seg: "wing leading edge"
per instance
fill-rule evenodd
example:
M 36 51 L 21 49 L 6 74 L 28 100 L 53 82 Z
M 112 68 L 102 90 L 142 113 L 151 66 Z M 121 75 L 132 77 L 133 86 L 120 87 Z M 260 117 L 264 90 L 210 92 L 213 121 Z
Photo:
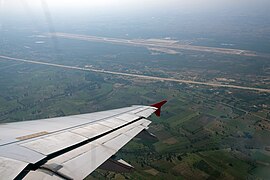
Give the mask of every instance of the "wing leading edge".
M 5 124 L 0 125 L 0 179 L 83 179 L 110 158 L 133 138 L 143 131 L 147 129 L 151 121 L 146 119 L 154 112 L 159 117 L 161 107 L 166 101 L 147 106 L 134 106 L 107 111 L 64 117 Z

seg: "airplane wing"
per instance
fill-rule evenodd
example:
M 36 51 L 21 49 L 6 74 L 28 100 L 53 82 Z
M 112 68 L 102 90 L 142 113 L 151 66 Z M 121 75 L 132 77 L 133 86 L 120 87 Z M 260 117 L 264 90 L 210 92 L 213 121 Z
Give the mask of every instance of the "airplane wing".
M 112 110 L 93 113 L 47 119 L 0 124 L 0 179 L 83 179 L 96 169 L 102 165 L 111 165 L 107 163 L 111 161 L 111 157 L 133 138 L 148 128 L 151 121 L 146 119 L 154 112 L 159 117 L 161 106 L 167 102 L 163 101 L 149 106 L 134 106 Z M 113 163 L 120 163 L 125 166 L 132 167 L 122 160 Z

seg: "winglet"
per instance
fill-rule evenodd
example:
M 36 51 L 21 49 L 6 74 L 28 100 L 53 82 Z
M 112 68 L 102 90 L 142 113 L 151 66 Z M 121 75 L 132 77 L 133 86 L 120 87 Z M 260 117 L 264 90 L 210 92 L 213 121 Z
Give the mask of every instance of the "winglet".
M 161 113 L 161 108 L 167 101 L 168 100 L 164 100 L 155 104 L 149 105 L 156 108 L 158 108 L 155 112 L 156 116 L 158 116 L 159 117 Z

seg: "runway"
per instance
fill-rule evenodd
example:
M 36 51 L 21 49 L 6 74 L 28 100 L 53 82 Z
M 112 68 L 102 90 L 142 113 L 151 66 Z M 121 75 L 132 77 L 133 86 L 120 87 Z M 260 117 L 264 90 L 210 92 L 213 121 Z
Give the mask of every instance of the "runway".
M 129 39 L 113 38 L 94 36 L 75 34 L 58 32 L 54 33 L 49 33 L 49 36 L 60 38 L 74 39 L 79 40 L 94 42 L 102 42 L 107 43 L 124 45 L 131 46 L 137 46 L 149 48 L 161 48 L 171 50 L 186 50 L 204 52 L 212 53 L 227 54 L 233 55 L 250 56 L 252 57 L 257 56 L 256 52 L 238 49 L 222 48 L 199 46 L 185 44 L 177 43 L 179 42 L 174 40 L 154 39 Z

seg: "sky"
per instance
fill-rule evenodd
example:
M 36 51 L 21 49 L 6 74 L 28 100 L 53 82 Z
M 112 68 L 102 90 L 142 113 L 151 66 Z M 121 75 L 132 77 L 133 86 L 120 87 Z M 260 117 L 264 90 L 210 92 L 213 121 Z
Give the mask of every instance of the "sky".
M 22 12 L 30 8 L 33 11 L 41 11 L 41 4 L 47 4 L 50 10 L 63 13 L 77 12 L 78 13 L 87 10 L 93 11 L 105 10 L 109 12 L 140 10 L 155 10 L 173 9 L 186 12 L 197 12 L 219 10 L 230 9 L 241 10 L 256 10 L 265 11 L 269 9 L 270 5 L 270 0 L 0 0 L 1 5 L 0 6 L 2 12 L 7 13 Z
M 117 26 L 130 29 L 126 30 L 138 29 L 142 26 L 157 27 L 164 30 L 159 32 L 174 31 L 188 31 L 193 30 L 195 34 L 203 34 L 206 32 L 210 34 L 220 32 L 226 35 L 232 35 L 246 30 L 251 31 L 253 27 L 257 27 L 265 32 L 260 37 L 265 37 L 265 34 L 268 30 L 270 22 L 270 14 L 269 10 L 270 4 L 270 0 L 0 0 L 0 27 L 16 26 L 28 24 L 32 24 L 38 26 L 47 26 L 48 23 L 53 24 L 56 28 L 60 26 L 67 29 L 78 25 L 82 27 L 87 26 L 92 29 L 96 28 L 104 28 L 103 23 L 108 27 Z M 169 29 L 164 28 L 165 24 L 167 25 Z

